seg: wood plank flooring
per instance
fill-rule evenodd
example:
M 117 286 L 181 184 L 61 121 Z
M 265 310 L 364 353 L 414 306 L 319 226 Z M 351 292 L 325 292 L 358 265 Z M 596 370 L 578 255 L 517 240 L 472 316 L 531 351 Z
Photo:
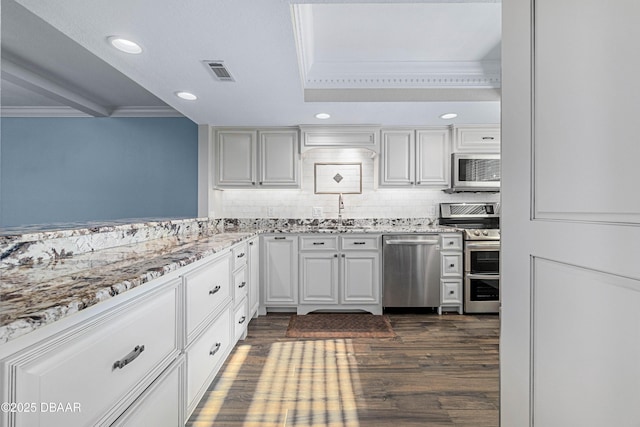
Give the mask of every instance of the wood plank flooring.
M 417 314 L 388 314 L 398 338 L 375 339 L 369 338 L 320 340 L 284 338 L 290 315 L 270 314 L 250 321 L 247 340 L 239 342 L 187 423 L 188 427 L 224 426 L 263 427 L 321 426 L 358 427 L 380 426 L 479 427 L 498 427 L 498 350 L 499 320 L 497 315 Z

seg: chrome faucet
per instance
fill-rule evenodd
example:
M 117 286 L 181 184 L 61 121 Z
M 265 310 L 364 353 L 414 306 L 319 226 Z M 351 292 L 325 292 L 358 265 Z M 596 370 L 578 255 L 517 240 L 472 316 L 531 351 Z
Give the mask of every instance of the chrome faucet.
M 340 226 L 342 223 L 342 212 L 345 208 L 344 204 L 343 197 L 342 193 L 339 193 L 338 208 L 338 222 Z

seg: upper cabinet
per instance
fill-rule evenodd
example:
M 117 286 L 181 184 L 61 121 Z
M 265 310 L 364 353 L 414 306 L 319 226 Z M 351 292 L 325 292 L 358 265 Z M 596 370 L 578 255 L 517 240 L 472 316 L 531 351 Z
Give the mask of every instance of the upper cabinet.
M 298 130 L 289 128 L 261 130 L 251 129 L 228 129 L 217 129 L 215 140 L 215 162 L 216 168 L 214 181 L 217 187 L 238 188 L 262 188 L 275 187 L 294 188 L 299 187 L 299 147 Z
M 458 125 L 454 126 L 454 152 L 460 152 L 489 153 L 500 153 L 500 125 Z
M 408 187 L 412 186 L 435 187 L 445 187 L 449 185 L 450 140 L 450 127 L 431 127 L 423 129 L 382 129 L 381 134 L 381 151 L 380 186 Z

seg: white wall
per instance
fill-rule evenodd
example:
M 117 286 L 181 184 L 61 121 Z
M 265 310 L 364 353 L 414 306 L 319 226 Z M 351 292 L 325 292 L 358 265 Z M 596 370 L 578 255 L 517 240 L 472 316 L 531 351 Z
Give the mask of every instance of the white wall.
M 343 214 L 343 218 L 398 218 L 427 217 L 436 218 L 438 214 L 437 210 L 439 202 L 456 201 L 499 201 L 499 194 L 481 193 L 446 194 L 440 189 L 410 188 L 377 188 L 377 160 L 372 159 L 370 151 L 363 149 L 317 149 L 306 152 L 302 159 L 302 185 L 300 189 L 245 189 L 216 191 L 220 199 L 217 206 L 221 206 L 215 217 L 232 218 L 255 218 L 270 217 L 268 208 L 274 208 L 271 217 L 288 218 L 312 218 L 312 207 L 320 207 L 324 210 L 322 218 L 336 218 L 338 211 L 338 195 L 314 194 L 314 162 L 361 162 L 363 177 L 362 194 L 344 194 L 345 208 Z

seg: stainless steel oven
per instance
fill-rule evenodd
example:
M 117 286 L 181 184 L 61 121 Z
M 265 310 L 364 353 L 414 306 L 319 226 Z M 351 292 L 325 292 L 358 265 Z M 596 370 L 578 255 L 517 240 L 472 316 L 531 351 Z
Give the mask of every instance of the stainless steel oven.
M 476 240 L 465 240 L 465 245 L 464 260 L 465 265 L 464 282 L 464 292 L 465 298 L 464 311 L 472 313 L 498 313 L 500 304 L 500 279 L 499 272 L 500 242 L 495 240 L 488 240 L 484 241 Z
M 499 221 L 500 207 L 499 203 L 442 203 L 440 207 L 440 216 L 439 221 L 441 225 L 447 225 L 462 229 L 464 238 L 464 313 L 498 313 L 500 305 L 500 240 Z

